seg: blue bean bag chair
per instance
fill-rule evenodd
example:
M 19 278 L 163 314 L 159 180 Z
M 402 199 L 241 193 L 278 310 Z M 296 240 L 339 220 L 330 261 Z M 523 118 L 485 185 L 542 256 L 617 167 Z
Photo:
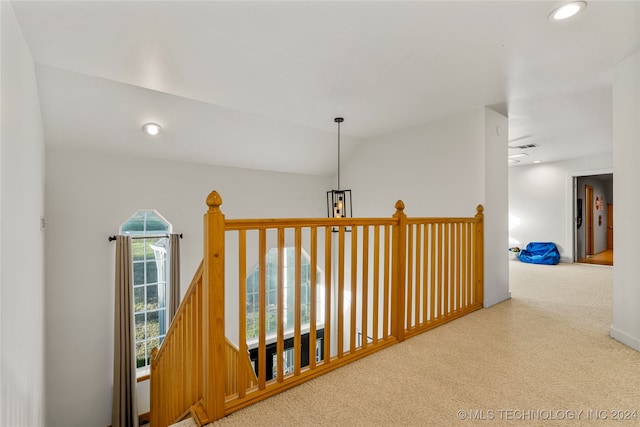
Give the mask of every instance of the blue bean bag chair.
M 558 264 L 560 258 L 560 254 L 555 244 L 551 242 L 530 242 L 525 249 L 520 251 L 519 257 L 520 261 L 527 263 L 553 265 Z

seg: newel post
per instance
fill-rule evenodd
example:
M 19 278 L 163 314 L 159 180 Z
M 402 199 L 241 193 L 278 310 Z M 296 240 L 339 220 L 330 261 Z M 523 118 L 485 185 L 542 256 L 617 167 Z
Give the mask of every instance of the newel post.
M 476 213 L 475 217 L 477 221 L 476 225 L 475 248 L 475 270 L 476 274 L 475 279 L 475 292 L 477 301 L 484 307 L 484 213 L 483 215 L 484 208 L 480 203 L 476 209 Z
M 398 200 L 395 205 L 396 212 L 393 216 L 397 223 L 393 226 L 392 263 L 392 283 L 391 308 L 392 312 L 391 321 L 391 333 L 400 341 L 404 341 L 405 325 L 405 298 L 406 276 L 406 216 L 404 212 L 405 206 L 403 200 Z
M 224 417 L 225 413 L 225 313 L 225 299 L 224 295 L 225 287 L 225 219 L 220 209 L 223 200 L 216 191 L 212 191 L 207 198 L 208 211 L 204 216 L 204 249 L 203 292 L 203 317 L 204 321 L 203 330 L 204 394 L 204 402 L 207 415 L 212 419 L 218 419 Z

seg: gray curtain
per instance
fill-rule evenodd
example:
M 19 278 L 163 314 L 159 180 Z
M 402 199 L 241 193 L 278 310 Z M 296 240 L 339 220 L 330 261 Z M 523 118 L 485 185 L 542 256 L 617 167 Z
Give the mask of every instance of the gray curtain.
M 116 236 L 115 310 L 114 333 L 114 361 L 112 415 L 112 427 L 139 427 L 138 417 L 136 389 L 136 369 L 134 347 L 134 336 L 133 287 L 133 275 L 131 245 L 131 236 Z
M 169 305 L 169 321 L 170 323 L 177 311 L 180 304 L 180 238 L 178 234 L 170 234 L 170 263 L 169 270 L 170 274 L 169 283 L 170 288 Z

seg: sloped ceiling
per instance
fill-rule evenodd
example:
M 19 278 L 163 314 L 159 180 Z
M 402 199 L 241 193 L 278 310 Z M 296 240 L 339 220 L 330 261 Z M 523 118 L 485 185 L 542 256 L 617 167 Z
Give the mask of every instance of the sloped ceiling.
M 342 128 L 343 154 L 346 158 L 368 139 L 472 108 L 488 105 L 509 114 L 511 145 L 538 144 L 520 164 L 536 160 L 549 161 L 611 152 L 611 67 L 640 47 L 640 1 L 591 1 L 583 14 L 557 24 L 546 18 L 561 2 L 534 1 L 310 2 L 177 1 L 101 2 L 15 1 L 11 2 L 35 61 L 47 144 L 132 155 L 175 159 L 257 169 L 325 175 L 336 173 L 336 127 L 333 117 L 345 116 Z M 139 130 L 145 121 L 162 123 L 164 132 L 153 141 Z

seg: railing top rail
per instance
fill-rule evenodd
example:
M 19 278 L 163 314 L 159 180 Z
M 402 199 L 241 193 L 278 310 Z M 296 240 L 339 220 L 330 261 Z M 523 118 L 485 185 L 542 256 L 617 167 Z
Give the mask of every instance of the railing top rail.
M 473 217 L 408 217 L 406 221 L 409 224 L 424 224 L 447 223 L 476 223 L 480 222 L 480 219 Z
M 393 217 L 367 218 L 267 218 L 245 219 L 225 219 L 225 231 L 232 231 L 258 229 L 291 228 L 300 227 L 304 228 L 315 227 L 342 227 L 388 225 L 394 225 L 398 224 L 397 212 L 404 212 L 405 206 L 403 200 L 398 200 L 395 205 L 396 213 Z M 411 224 L 426 223 L 455 223 L 464 222 L 473 223 L 480 222 L 480 217 L 483 211 L 482 205 L 478 205 L 475 217 L 420 217 L 406 218 L 407 223 Z M 222 199 L 217 191 L 212 191 L 207 198 L 207 204 L 209 208 L 209 213 L 214 212 L 220 212 L 220 207 L 222 204 Z
M 299 227 L 307 228 L 312 227 L 346 227 L 361 226 L 384 225 L 393 225 L 397 223 L 397 220 L 393 218 L 343 218 L 339 219 L 333 218 L 284 218 L 280 219 L 229 219 L 225 221 L 225 230 L 232 231 L 246 229 L 292 228 Z
M 283 218 L 281 219 L 233 219 L 225 221 L 225 230 L 230 231 L 257 229 L 292 228 L 299 227 L 305 228 L 314 227 L 343 227 L 366 226 L 377 226 L 394 225 L 398 222 L 396 218 L 345 218 L 338 220 L 334 218 Z M 408 224 L 426 224 L 449 223 L 477 223 L 481 220 L 476 217 L 408 217 L 406 220 Z

